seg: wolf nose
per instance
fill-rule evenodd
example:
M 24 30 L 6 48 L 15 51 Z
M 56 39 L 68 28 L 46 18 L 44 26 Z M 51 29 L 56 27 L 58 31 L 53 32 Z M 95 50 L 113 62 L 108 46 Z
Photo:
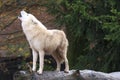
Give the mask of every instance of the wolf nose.
M 23 9 L 21 12 L 22 13 L 26 13 Z
M 27 12 L 26 12 L 23 10 L 22 9 L 21 14 L 25 14 L 26 16 Z

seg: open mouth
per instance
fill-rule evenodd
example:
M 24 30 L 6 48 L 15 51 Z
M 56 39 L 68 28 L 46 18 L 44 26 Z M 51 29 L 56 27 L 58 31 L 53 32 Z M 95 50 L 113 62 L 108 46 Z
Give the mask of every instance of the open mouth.
M 22 10 L 18 16 L 19 19 L 23 17 L 25 17 L 29 14 L 23 10 L 23 12 Z
M 21 18 L 22 17 L 21 12 L 18 16 L 18 18 Z

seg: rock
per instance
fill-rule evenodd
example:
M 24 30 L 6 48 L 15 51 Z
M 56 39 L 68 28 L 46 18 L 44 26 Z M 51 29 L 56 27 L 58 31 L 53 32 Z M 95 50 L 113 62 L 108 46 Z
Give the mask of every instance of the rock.
M 110 73 L 106 73 L 90 70 L 70 70 L 70 72 L 68 73 L 64 73 L 64 71 L 57 72 L 55 71 L 44 71 L 43 74 L 40 75 L 35 72 L 31 73 L 27 71 L 20 71 L 15 73 L 14 76 L 14 80 L 21 80 L 22 77 L 22 80 L 120 80 L 120 77 L 118 76 L 120 73 L 120 72 Z
M 72 70 L 68 73 L 64 73 L 64 71 L 56 72 L 58 71 L 44 71 L 43 74 L 40 75 L 35 72 L 33 73 L 29 73 L 26 71 L 20 71 L 14 74 L 14 80 L 21 80 L 22 77 L 22 80 L 73 80 L 77 78 L 75 78 L 76 76 L 72 73 L 75 73 L 75 70 Z
M 120 72 L 113 72 L 108 74 L 115 78 L 117 78 L 117 80 L 120 80 Z
M 107 73 L 99 72 L 91 70 L 80 70 L 80 73 L 82 77 L 86 80 L 120 80 L 120 79 L 117 78 L 119 77 L 112 77 L 114 76 Z

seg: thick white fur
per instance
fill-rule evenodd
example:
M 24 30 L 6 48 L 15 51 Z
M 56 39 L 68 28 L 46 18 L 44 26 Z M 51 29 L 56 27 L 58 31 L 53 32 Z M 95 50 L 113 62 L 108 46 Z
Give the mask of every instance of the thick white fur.
M 21 10 L 20 15 L 22 16 L 18 17 L 21 21 L 23 23 L 21 23 L 23 31 L 29 43 L 32 50 L 33 58 L 33 66 L 32 70 L 35 71 L 36 71 L 36 64 L 38 56 L 39 54 L 39 62 L 40 62 L 39 66 L 39 70 L 37 72 L 40 74 L 42 74 L 44 65 L 44 55 L 46 54 L 50 55 L 49 54 L 53 56 L 57 63 L 57 69 L 55 70 L 60 71 L 60 66 L 63 61 L 65 61 L 65 72 L 69 72 L 69 67 L 68 63 L 67 54 L 68 41 L 64 32 L 60 30 L 49 30 L 36 18 L 31 14 L 26 13 L 28 12 L 22 11 Z

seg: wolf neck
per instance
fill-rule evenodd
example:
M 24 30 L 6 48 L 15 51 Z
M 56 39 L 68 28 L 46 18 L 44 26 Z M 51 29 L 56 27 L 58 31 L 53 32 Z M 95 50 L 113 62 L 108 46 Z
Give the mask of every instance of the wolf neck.
M 47 30 L 47 28 L 40 22 L 36 20 L 37 21 L 32 22 L 34 21 L 24 22 L 22 22 L 22 26 L 23 30 L 28 30 L 39 27 L 41 29 Z M 35 26 L 37 27 L 34 27 Z
M 43 35 L 47 30 L 47 29 L 41 22 L 41 26 L 40 23 L 38 24 L 39 23 L 35 24 L 31 24 L 33 25 L 26 23 L 28 24 L 23 24 L 25 25 L 21 28 L 23 28 L 23 32 L 24 32 L 28 41 L 29 41 L 36 36 L 41 35 Z
M 41 28 L 46 29 L 47 29 L 38 19 L 34 18 L 33 23 L 39 25 Z

